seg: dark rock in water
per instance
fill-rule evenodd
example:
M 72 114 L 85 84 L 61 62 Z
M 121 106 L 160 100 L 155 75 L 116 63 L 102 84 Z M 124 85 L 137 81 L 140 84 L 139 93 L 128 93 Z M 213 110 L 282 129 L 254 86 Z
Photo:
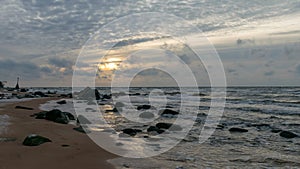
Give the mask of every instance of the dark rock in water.
M 281 131 L 279 135 L 282 137 L 287 138 L 291 138 L 300 137 L 298 135 L 292 132 L 288 131 Z
M 83 133 L 85 133 L 86 134 L 91 132 L 87 130 L 83 130 L 85 129 L 81 126 L 73 128 L 73 130 Z
M 51 140 L 45 137 L 40 136 L 35 134 L 30 134 L 32 135 L 27 136 L 23 142 L 23 145 L 28 146 L 37 146 L 44 143 L 49 142 L 51 142 Z
M 163 109 L 165 110 L 160 110 L 160 114 L 163 115 L 178 115 L 179 113 L 179 112 L 169 109 Z
M 146 110 L 151 108 L 151 105 L 139 105 L 138 107 L 137 105 L 137 110 Z
M 74 115 L 68 112 L 63 112 L 68 118 L 70 120 L 75 120 L 75 119 Z
M 153 113 L 149 112 L 144 112 L 140 114 L 139 117 L 142 118 L 150 119 L 155 117 Z
M 57 104 L 66 104 L 67 103 L 66 100 L 60 100 L 62 101 L 58 101 Z
M 129 94 L 129 96 L 140 96 L 142 94 L 138 93 L 133 93 Z
M 91 124 L 91 123 L 87 118 L 82 115 L 79 115 L 77 118 L 77 123 L 84 124 Z
M 246 129 L 234 127 L 233 127 L 228 130 L 231 132 L 240 132 L 238 133 L 248 132 L 248 130 Z
M 17 106 L 14 108 L 18 109 L 31 110 L 33 110 L 33 108 L 22 106 Z
M 147 132 L 158 132 L 156 133 L 160 134 L 164 132 L 164 130 L 157 128 L 159 127 L 154 126 L 150 126 L 147 130 Z
M 166 123 L 162 122 L 161 123 L 157 123 L 156 126 L 157 128 L 162 129 L 168 129 L 172 131 L 179 131 L 183 129 L 178 125 L 170 123 Z
M 34 95 L 37 96 L 43 97 L 47 97 L 47 95 L 40 91 L 38 91 L 34 92 Z
M 24 88 L 20 89 L 20 92 L 26 92 L 28 91 Z
M 107 100 L 111 99 L 112 95 L 110 94 L 104 94 L 102 97 L 102 99 L 109 99 Z
M 105 110 L 106 113 L 112 112 L 116 113 L 119 112 L 119 109 L 121 112 L 122 108 L 114 108 L 112 109 Z
M 73 97 L 72 93 L 68 93 L 70 94 L 61 94 L 60 97 L 69 98 L 73 98 Z
M 271 132 L 274 133 L 278 133 L 282 131 L 281 129 L 272 129 Z
M 135 136 L 138 132 L 142 132 L 142 130 L 136 129 L 127 128 L 122 130 L 123 132 L 123 133 L 127 134 L 131 136 Z
M 61 112 L 61 111 L 57 109 L 54 109 L 46 113 L 45 118 L 47 120 L 53 121 L 58 123 L 67 124 L 69 123 L 69 119 L 67 115 L 63 112 Z

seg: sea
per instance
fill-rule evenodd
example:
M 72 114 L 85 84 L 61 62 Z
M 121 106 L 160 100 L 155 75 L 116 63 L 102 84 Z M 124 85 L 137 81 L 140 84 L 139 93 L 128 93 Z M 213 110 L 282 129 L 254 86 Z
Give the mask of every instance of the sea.
M 220 113 L 220 117 L 209 138 L 203 142 L 198 142 L 205 124 L 210 123 L 209 118 L 212 99 L 212 89 L 207 87 L 191 88 L 165 87 L 133 87 L 131 88 L 121 88 L 113 91 L 109 88 L 97 88 L 102 98 L 94 102 L 75 99 L 64 99 L 68 103 L 62 105 L 55 103 L 58 101 L 49 101 L 39 107 L 44 110 L 58 109 L 78 115 L 78 110 L 83 110 L 79 114 L 87 117 L 94 125 L 87 125 L 87 131 L 102 133 L 113 141 L 109 142 L 114 148 L 105 145 L 103 149 L 125 155 L 108 161 L 117 167 L 115 168 L 150 169 L 158 168 L 183 169 L 214 168 L 300 168 L 300 87 L 226 87 L 226 97 L 224 110 Z M 178 123 L 180 130 L 165 129 L 163 133 L 148 132 L 149 127 L 161 123 L 167 123 L 176 124 L 177 120 L 182 120 Z M 55 91 L 66 94 L 72 92 L 72 88 L 34 88 L 33 91 Z M 282 131 L 293 133 L 299 137 L 286 138 L 281 135 Z M 161 114 L 166 108 L 180 113 L 177 115 Z M 124 134 L 124 129 L 132 129 L 137 132 L 131 136 Z M 242 129 L 242 131 L 232 131 L 231 128 Z M 225 100 L 216 98 L 216 102 Z M 0 121 L 7 118 L 2 116 Z M 98 139 L 96 143 L 102 140 Z

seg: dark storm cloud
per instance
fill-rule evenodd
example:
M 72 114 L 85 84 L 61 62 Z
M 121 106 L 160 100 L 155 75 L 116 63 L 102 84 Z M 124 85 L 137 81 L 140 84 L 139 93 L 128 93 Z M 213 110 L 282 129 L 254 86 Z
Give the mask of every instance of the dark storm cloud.
M 251 44 L 255 44 L 255 41 L 250 39 L 237 39 L 236 44 L 238 45 Z
M 8 59 L 6 60 L 0 60 L 0 73 L 1 77 L 6 78 L 14 78 L 18 76 L 20 76 L 26 78 L 34 79 L 35 78 L 39 78 L 40 76 L 40 68 L 36 65 L 34 63 L 28 62 L 17 62 L 13 60 Z

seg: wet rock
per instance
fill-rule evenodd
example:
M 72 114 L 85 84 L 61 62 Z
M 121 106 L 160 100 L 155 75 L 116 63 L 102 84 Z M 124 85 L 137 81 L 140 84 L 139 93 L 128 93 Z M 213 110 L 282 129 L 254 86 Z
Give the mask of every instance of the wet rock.
M 75 119 L 74 115 L 68 112 L 63 112 L 69 119 L 70 120 L 75 120 Z
M 87 134 L 91 132 L 87 130 L 83 130 L 85 129 L 81 126 L 73 128 L 73 130 L 83 133 Z
M 45 119 L 48 120 L 56 122 L 56 123 L 67 124 L 69 123 L 69 119 L 67 115 L 63 112 L 61 112 L 61 111 L 57 109 L 54 109 L 50 111 L 45 114 Z
M 43 97 L 47 97 L 47 95 L 40 91 L 38 91 L 34 92 L 34 95 L 37 96 Z
M 144 112 L 140 114 L 139 117 L 141 118 L 150 119 L 155 117 L 153 113 L 149 112 Z
M 90 100 L 88 101 L 95 100 L 100 100 L 100 94 L 98 90 L 96 89 L 91 89 L 90 87 L 86 87 L 86 88 L 78 93 L 77 98 L 77 99 L 82 100 Z
M 22 106 L 17 106 L 14 108 L 18 109 L 31 110 L 33 110 L 33 108 Z
M 233 127 L 229 129 L 229 131 L 235 133 L 233 132 L 240 133 L 248 132 L 248 130 L 246 129 L 236 127 Z
M 84 124 L 91 124 L 91 123 L 87 118 L 82 115 L 79 115 L 77 118 L 77 123 Z
M 178 115 L 179 113 L 179 112 L 169 109 L 163 109 L 165 110 L 160 110 L 160 114 L 163 115 Z
M 35 116 L 36 119 L 45 119 L 46 117 L 46 115 L 47 111 L 41 111 L 43 112 L 36 113 Z
M 55 103 L 59 104 L 62 105 L 62 104 L 66 104 L 67 103 L 66 100 L 62 100 Z
M 272 129 L 271 132 L 274 133 L 278 133 L 282 131 L 281 129 Z
M 292 132 L 288 131 L 281 131 L 279 135 L 282 137 L 287 138 L 291 138 L 300 137 L 298 135 Z
M 159 134 L 163 133 L 165 131 L 155 126 L 149 126 L 149 129 L 148 127 L 147 132 L 155 132 Z
M 161 123 L 157 123 L 156 126 L 157 128 L 162 129 L 168 129 L 172 131 L 178 131 L 183 130 L 181 129 L 183 128 L 178 125 L 170 123 L 166 123 L 162 122 Z
M 127 134 L 131 136 L 135 136 L 137 133 L 142 132 L 142 130 L 136 129 L 127 128 L 122 130 L 123 132 L 123 133 Z
M 111 99 L 112 95 L 110 94 L 104 94 L 102 97 L 102 99 L 106 99 L 107 100 Z
M 23 144 L 23 145 L 28 146 L 37 146 L 44 143 L 49 142 L 51 142 L 51 140 L 45 137 L 40 136 L 35 134 L 32 134 L 28 136 L 24 139 Z
M 151 105 L 139 105 L 138 107 L 137 105 L 137 110 L 147 110 L 151 108 Z
M 20 92 L 27 92 L 28 90 L 24 88 L 20 89 Z

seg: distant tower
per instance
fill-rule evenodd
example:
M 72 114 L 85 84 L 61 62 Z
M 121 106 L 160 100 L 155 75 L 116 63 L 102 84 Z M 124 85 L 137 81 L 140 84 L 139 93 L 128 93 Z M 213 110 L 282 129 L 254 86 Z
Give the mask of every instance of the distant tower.
M 15 89 L 19 89 L 19 77 L 17 77 L 17 83 Z

